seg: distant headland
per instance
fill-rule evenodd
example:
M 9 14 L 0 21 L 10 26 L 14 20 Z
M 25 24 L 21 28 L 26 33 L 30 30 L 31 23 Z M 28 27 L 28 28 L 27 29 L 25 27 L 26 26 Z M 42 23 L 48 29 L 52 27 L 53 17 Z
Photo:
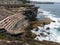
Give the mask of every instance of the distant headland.
M 39 4 L 54 4 L 54 2 L 42 2 L 34 1 L 30 1 L 30 3 Z

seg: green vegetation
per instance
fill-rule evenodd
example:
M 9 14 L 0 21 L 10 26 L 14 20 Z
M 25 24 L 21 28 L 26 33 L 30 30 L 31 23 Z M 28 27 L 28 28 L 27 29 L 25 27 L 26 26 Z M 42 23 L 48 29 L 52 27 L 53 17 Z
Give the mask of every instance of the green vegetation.
M 4 39 L 11 40 L 20 40 L 20 38 L 19 37 L 15 37 L 5 33 L 0 33 L 0 39 Z
M 21 1 L 25 4 L 26 3 L 30 1 L 25 0 L 18 0 Z

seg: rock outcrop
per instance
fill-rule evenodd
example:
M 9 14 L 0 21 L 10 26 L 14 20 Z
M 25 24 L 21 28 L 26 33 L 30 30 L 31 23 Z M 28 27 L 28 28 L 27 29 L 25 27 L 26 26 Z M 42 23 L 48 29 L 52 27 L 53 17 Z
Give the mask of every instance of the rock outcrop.
M 26 25 L 25 24 L 29 24 L 27 23 L 30 20 L 34 19 L 37 16 L 38 7 L 36 7 L 31 5 L 29 6 L 28 4 L 27 6 L 17 7 L 17 8 L 13 6 L 14 8 L 10 7 L 8 9 L 4 6 L 2 4 L 1 9 L 3 10 L 1 12 L 0 14 L 3 14 L 1 15 L 1 21 L 0 21 L 0 29 L 4 29 L 7 30 L 8 32 L 11 32 L 11 34 L 14 34 L 20 32 L 20 31 L 17 31 L 17 30 L 23 30 L 25 26 L 26 27 Z M 23 26 L 22 26 L 22 23 L 19 29 L 18 28 L 16 29 L 16 27 L 18 27 L 17 24 L 20 25 L 20 23 L 19 22 L 24 21 Z M 23 19 L 21 19 L 21 20 L 19 18 L 23 18 Z M 13 13 L 10 15 L 10 13 Z M 23 18 L 23 17 L 26 17 L 26 18 Z M 17 21 L 19 21 L 18 23 Z M 21 27 L 22 29 L 20 29 Z M 3 15 L 5 15 L 3 16 Z M 7 24 L 9 24 L 7 25 Z M 7 27 L 9 27 L 7 28 Z M 13 27 L 11 28 L 11 27 Z M 7 6 L 8 7 L 8 6 Z M 3 8 L 2 7 L 3 7 Z M 4 13 L 3 13 L 4 12 Z M 17 13 L 17 14 L 16 13 Z M 19 20 L 20 20 L 20 21 Z M 28 21 L 27 20 L 28 20 Z M 16 24 L 16 25 L 15 24 Z M 15 27 L 14 27 L 15 26 Z M 22 26 L 22 27 L 21 26 Z M 12 29 L 13 28 L 13 29 Z M 16 32 L 15 32 L 16 31 Z
M 44 24 L 45 25 L 45 24 L 49 24 L 52 20 L 49 19 L 41 20 L 40 21 L 36 19 L 37 13 L 38 12 L 38 7 L 35 7 L 34 5 L 25 5 L 24 3 L 23 5 L 11 5 L 11 4 L 10 5 L 0 5 L 3 6 L 3 9 L 2 10 L 0 9 L 0 17 L 2 17 L 0 18 L 0 31 L 1 31 L 1 33 L 2 33 L 2 31 L 3 31 L 3 34 L 0 34 L 0 39 L 3 39 L 3 40 L 0 40 L 0 45 L 60 45 L 59 43 L 53 42 L 52 41 L 37 41 L 33 39 L 37 36 L 33 33 L 31 32 L 31 29 L 33 29 L 33 28 L 37 28 L 37 26 L 41 26 L 41 24 Z M 10 35 L 7 34 L 5 35 L 5 33 L 7 31 L 8 33 L 10 33 Z M 20 33 L 21 31 L 23 31 L 23 33 Z M 16 41 L 16 40 L 19 40 L 19 41 Z M 4 30 L 6 30 L 5 32 Z M 55 22 L 55 21 L 52 21 Z M 29 25 L 27 26 L 27 25 Z M 1 31 L 1 30 L 3 30 Z M 16 34 L 18 34 L 16 35 Z M 16 38 L 16 37 L 18 37 Z M 3 13 L 4 12 L 4 13 Z M 47 21 L 48 21 L 48 22 Z M 11 34 L 12 34 L 12 35 Z M 6 40 L 7 39 L 7 40 Z
M 30 20 L 34 20 L 36 18 L 38 10 L 38 7 L 32 6 L 34 7 L 29 7 L 24 11 L 24 15 L 27 16 L 28 19 Z

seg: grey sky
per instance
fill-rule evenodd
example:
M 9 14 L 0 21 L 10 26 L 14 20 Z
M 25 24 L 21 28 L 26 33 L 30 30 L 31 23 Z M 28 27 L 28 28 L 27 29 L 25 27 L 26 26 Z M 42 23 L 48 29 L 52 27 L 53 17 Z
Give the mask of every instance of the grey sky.
M 50 2 L 60 2 L 60 0 L 31 0 L 34 1 L 38 1 L 47 2 L 45 1 Z

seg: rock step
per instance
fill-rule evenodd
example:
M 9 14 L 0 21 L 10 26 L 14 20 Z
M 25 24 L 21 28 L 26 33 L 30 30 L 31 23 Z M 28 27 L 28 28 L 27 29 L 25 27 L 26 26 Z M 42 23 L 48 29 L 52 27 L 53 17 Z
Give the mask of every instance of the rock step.
M 17 24 L 17 22 L 24 18 L 25 16 L 21 15 L 19 12 L 18 14 L 12 15 L 4 19 L 4 20 L 0 21 L 0 29 L 4 28 L 5 30 L 16 33 L 16 32 L 23 32 L 19 30 L 17 31 L 17 30 L 14 31 L 14 30 L 11 30 L 15 26 L 15 24 Z M 20 28 L 22 28 L 21 26 Z M 15 31 L 16 31 L 16 32 Z

